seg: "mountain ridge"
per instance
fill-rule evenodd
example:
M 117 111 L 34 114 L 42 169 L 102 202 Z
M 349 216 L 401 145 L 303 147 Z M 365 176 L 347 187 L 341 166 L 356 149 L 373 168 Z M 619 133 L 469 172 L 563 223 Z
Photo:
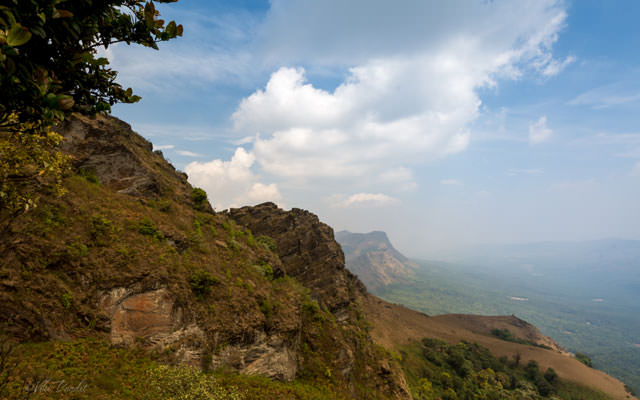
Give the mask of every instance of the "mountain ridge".
M 441 320 L 385 302 L 370 294 L 360 280 L 345 268 L 344 252 L 334 238 L 333 230 L 312 213 L 299 209 L 285 211 L 270 203 L 218 213 L 188 183 L 184 174 L 177 171 L 158 153 L 154 153 L 150 143 L 132 131 L 128 125 L 112 117 L 98 116 L 94 119 L 77 115 L 60 130 L 67 139 L 64 149 L 74 157 L 73 170 L 66 179 L 67 196 L 43 195 L 39 208 L 8 222 L 0 248 L 4 260 L 0 269 L 0 332 L 18 340 L 55 343 L 94 338 L 116 347 L 144 349 L 162 363 L 198 365 L 204 370 L 229 369 L 243 374 L 304 383 L 334 393 L 327 398 L 412 398 L 402 360 L 393 355 L 407 342 L 435 336 L 454 344 L 462 340 L 476 341 L 502 355 L 525 354 L 550 357 L 558 365 L 576 366 L 577 361 L 546 349 L 505 342 L 460 326 L 455 322 Z M 600 388 L 621 399 L 621 384 L 600 385 L 580 376 L 577 382 Z M 559 368 L 560 377 L 572 380 L 570 370 Z

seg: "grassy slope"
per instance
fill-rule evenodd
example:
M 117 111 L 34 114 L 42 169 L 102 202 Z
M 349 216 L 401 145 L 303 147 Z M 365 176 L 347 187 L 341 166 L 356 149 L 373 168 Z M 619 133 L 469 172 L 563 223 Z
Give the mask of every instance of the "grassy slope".
M 338 323 L 333 315 L 308 297 L 310 291 L 290 277 L 276 278 L 274 274 L 282 265 L 268 238 L 257 237 L 224 215 L 211 213 L 206 206 L 200 207 L 191 199 L 191 186 L 160 155 L 151 152 L 150 144 L 130 131 L 126 125 L 114 119 L 79 119 L 90 127 L 86 139 L 80 135 L 77 158 L 91 162 L 97 160 L 90 152 L 103 151 L 97 155 L 108 163 L 112 154 L 124 154 L 124 161 L 133 160 L 132 164 L 106 168 L 108 173 L 137 168 L 150 175 L 154 184 L 151 194 L 131 196 L 115 192 L 121 188 L 102 185 L 91 169 L 74 170 L 64 182 L 68 194 L 60 198 L 43 194 L 39 207 L 11 221 L 0 244 L 0 333 L 26 342 L 43 341 L 40 353 L 55 352 L 59 342 L 49 340 L 75 340 L 86 338 L 108 341 L 110 318 L 97 307 L 103 294 L 114 287 L 135 287 L 143 291 L 163 287 L 183 310 L 186 323 L 196 322 L 204 330 L 205 342 L 200 344 L 205 360 L 220 354 L 229 346 L 246 343 L 257 332 L 280 335 L 298 351 L 298 380 L 289 384 L 271 384 L 264 380 L 224 375 L 225 381 L 241 383 L 250 394 L 274 385 L 289 390 L 312 386 L 329 398 L 387 398 L 384 391 L 389 389 L 376 367 L 388 356 L 374 346 L 368 334 L 366 321 L 360 318 Z M 152 357 L 159 362 L 175 363 L 179 343 Z M 356 360 L 345 375 L 340 368 L 346 358 L 339 355 L 346 349 Z M 109 370 L 119 390 L 129 385 L 119 381 L 117 370 Z M 96 366 L 88 361 L 85 367 L 89 378 L 102 379 L 90 373 Z M 52 364 L 49 372 L 74 370 Z M 208 283 L 196 284 L 197 278 L 205 276 Z M 112 398 L 128 398 L 118 391 Z M 357 304 L 353 304 L 352 314 L 358 313 Z
M 397 349 L 414 341 L 421 340 L 425 337 L 442 339 L 448 343 L 454 344 L 462 340 L 472 343 L 477 343 L 484 347 L 489 348 L 496 357 L 504 356 L 511 358 L 519 354 L 523 363 L 533 360 L 537 361 L 542 369 L 553 368 L 563 380 L 587 386 L 593 389 L 601 391 L 616 399 L 627 399 L 628 395 L 622 383 L 602 372 L 587 367 L 578 361 L 556 351 L 504 341 L 488 335 L 472 332 L 450 321 L 429 317 L 423 314 L 399 305 L 391 304 L 371 296 L 362 300 L 366 316 L 373 326 L 372 334 L 377 342 L 388 348 Z

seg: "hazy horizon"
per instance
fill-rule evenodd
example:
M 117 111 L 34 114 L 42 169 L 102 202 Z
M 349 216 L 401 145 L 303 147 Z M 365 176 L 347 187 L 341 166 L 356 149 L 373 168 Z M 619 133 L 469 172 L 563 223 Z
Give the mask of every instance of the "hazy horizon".
M 610 237 L 640 240 L 640 79 L 637 20 L 640 4 L 611 1 L 460 1 L 442 2 L 327 1 L 320 3 L 287 0 L 227 2 L 202 0 L 160 5 L 162 16 L 184 24 L 184 38 L 163 44 L 160 52 L 118 44 L 105 51 L 124 86 L 132 86 L 143 99 L 139 104 L 115 106 L 114 114 L 128 122 L 189 177 L 191 183 L 206 190 L 215 209 L 273 201 L 286 208 L 297 207 L 310 210 L 335 229 L 359 232 L 385 230 L 399 250 L 415 257 L 441 254 L 479 243 L 594 240 Z

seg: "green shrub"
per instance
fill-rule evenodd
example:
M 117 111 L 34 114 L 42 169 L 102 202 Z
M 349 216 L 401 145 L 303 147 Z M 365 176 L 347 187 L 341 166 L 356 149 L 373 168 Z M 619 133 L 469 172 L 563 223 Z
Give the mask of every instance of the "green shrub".
M 202 300 L 204 296 L 210 293 L 212 285 L 219 283 L 219 280 L 215 277 L 211 275 L 208 271 L 202 270 L 198 270 L 193 272 L 190 278 L 190 285 L 193 292 L 196 296 L 198 300 Z
M 72 299 L 72 295 L 68 292 L 64 292 L 60 297 L 60 301 L 64 309 L 68 309 L 71 307 L 73 298 Z
M 192 199 L 197 209 L 201 210 L 205 208 L 207 204 L 207 195 L 206 193 L 203 189 L 199 188 L 193 188 L 192 191 Z
M 271 237 L 265 235 L 261 235 L 256 238 L 256 241 L 267 249 L 273 252 L 277 252 L 277 246 L 275 242 Z
M 87 181 L 94 184 L 100 184 L 99 180 L 96 173 L 95 169 L 91 168 L 84 168 L 79 170 L 79 175 Z
M 138 232 L 144 235 L 153 237 L 157 239 L 163 239 L 164 237 L 162 233 L 158 231 L 151 220 L 147 216 L 141 221 L 139 222 L 138 227 Z
M 101 245 L 105 245 L 110 237 L 111 234 L 114 230 L 114 226 L 113 222 L 108 219 L 104 216 L 99 214 L 95 214 L 91 216 L 90 229 L 90 234 L 91 238 L 96 244 Z
M 576 359 L 589 367 L 593 368 L 593 364 L 591 358 L 587 355 L 583 353 L 579 352 L 576 352 L 574 356 L 575 356 Z
M 148 383 L 150 388 L 147 399 L 183 400 L 181 399 L 198 400 L 238 400 L 245 398 L 235 387 L 223 388 L 211 374 L 203 373 L 193 367 L 177 367 L 159 366 L 151 369 L 148 374 Z

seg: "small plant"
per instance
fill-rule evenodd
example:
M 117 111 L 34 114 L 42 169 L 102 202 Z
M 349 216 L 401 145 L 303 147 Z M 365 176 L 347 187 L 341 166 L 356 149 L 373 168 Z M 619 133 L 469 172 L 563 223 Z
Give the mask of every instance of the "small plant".
M 153 237 L 160 240 L 164 238 L 161 232 L 157 230 L 152 221 L 146 216 L 138 225 L 138 232 L 144 235 Z
M 68 292 L 66 292 L 62 294 L 60 298 L 60 301 L 64 309 L 68 309 L 71 307 L 72 303 L 72 295 Z
M 71 259 L 79 259 L 87 256 L 88 254 L 88 250 L 87 246 L 81 243 L 75 242 L 68 245 L 67 246 L 67 253 Z
M 271 321 L 275 307 L 268 298 L 267 298 L 260 302 L 260 309 L 264 316 L 268 324 Z
M 159 211 L 165 212 L 169 212 L 171 208 L 171 201 L 167 199 L 161 199 L 156 202 L 156 206 Z
M 95 169 L 91 168 L 84 168 L 79 170 L 79 175 L 87 181 L 94 184 L 100 184 L 99 180 L 96 173 Z
M 193 188 L 192 191 L 192 199 L 197 209 L 202 210 L 206 207 L 207 203 L 207 195 L 205 191 L 203 189 L 199 188 Z
M 263 260 L 260 260 L 258 264 L 254 266 L 254 268 L 269 280 L 273 280 L 274 278 L 274 272 L 272 266 L 267 262 Z
M 212 276 L 209 272 L 201 269 L 193 272 L 190 278 L 190 285 L 193 292 L 196 296 L 198 300 L 202 300 L 206 295 L 210 293 L 212 285 L 219 283 L 219 281 L 216 277 Z
M 234 239 L 230 239 L 227 244 L 228 244 L 229 248 L 234 252 L 238 252 L 240 248 L 239 242 Z
M 96 244 L 101 245 L 105 245 L 107 241 L 114 229 L 114 223 L 108 219 L 104 216 L 99 214 L 95 214 L 91 216 L 90 229 L 90 234 L 91 238 Z
M 317 301 L 309 298 L 308 298 L 302 302 L 302 310 L 305 314 L 309 314 L 313 319 L 318 322 L 322 322 L 326 320 L 326 316 L 323 313 Z
M 589 367 L 593 368 L 593 363 L 591 359 L 588 355 L 585 354 L 580 352 L 576 352 L 574 356 L 576 359 Z
M 257 242 L 263 246 L 268 250 L 272 252 L 276 252 L 277 250 L 277 246 L 275 242 L 271 237 L 265 235 L 261 235 L 256 238 Z
M 251 231 L 247 227 L 246 232 L 247 244 L 252 248 L 254 248 L 256 245 L 256 241 Z

